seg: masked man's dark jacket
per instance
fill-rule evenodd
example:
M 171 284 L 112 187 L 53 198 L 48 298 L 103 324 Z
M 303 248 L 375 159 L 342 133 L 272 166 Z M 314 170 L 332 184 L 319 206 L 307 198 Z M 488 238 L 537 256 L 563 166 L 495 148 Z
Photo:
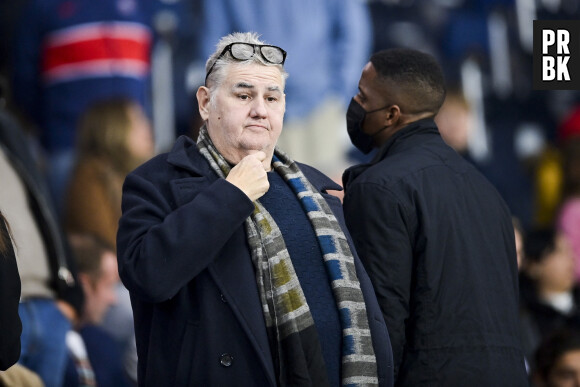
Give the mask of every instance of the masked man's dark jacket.
M 514 233 L 509 209 L 496 190 L 474 167 L 444 143 L 433 120 L 425 119 L 406 126 L 384 143 L 371 163 L 352 167 L 343 176 L 345 187 L 344 211 L 347 223 L 359 255 L 371 278 L 390 333 L 395 365 L 395 384 L 402 386 L 523 386 L 527 384 L 518 331 L 518 285 Z

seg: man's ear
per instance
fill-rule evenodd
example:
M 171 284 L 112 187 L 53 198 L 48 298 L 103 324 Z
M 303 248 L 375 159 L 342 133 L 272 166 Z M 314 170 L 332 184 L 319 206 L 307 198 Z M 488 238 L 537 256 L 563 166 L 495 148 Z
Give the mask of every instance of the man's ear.
M 210 91 L 206 86 L 200 86 L 197 91 L 196 95 L 198 103 L 199 110 L 200 116 L 204 122 L 209 118 Z
M 385 119 L 384 124 L 384 126 L 389 127 L 396 126 L 398 125 L 401 118 L 401 111 L 399 106 L 397 105 L 392 105 L 386 109 Z

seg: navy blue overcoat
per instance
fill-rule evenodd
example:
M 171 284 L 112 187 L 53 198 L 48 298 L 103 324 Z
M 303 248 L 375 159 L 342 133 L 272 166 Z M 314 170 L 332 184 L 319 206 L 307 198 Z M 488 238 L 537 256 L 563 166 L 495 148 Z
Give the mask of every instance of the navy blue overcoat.
M 131 294 L 139 359 L 138 374 L 140 386 L 276 386 L 275 373 L 243 221 L 253 212 L 253 205 L 243 192 L 213 172 L 191 139 L 180 136 L 171 152 L 153 158 L 128 176 L 123 188 L 123 211 L 117 238 L 120 276 Z M 392 353 L 387 330 L 370 281 L 355 253 L 357 271 L 364 296 L 377 360 L 381 386 L 392 386 Z M 338 185 L 317 170 L 301 164 L 301 169 L 312 184 L 324 195 L 344 230 L 346 230 L 340 200 L 326 193 L 327 189 L 341 189 Z M 345 231 L 354 252 L 350 235 Z

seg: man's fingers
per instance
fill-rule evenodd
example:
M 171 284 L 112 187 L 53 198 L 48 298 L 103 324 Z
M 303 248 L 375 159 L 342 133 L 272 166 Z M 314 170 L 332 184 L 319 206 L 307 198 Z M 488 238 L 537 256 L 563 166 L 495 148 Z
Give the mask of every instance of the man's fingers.
M 255 157 L 261 162 L 264 161 L 266 159 L 266 155 L 265 152 L 261 151 L 259 151 L 251 155 Z

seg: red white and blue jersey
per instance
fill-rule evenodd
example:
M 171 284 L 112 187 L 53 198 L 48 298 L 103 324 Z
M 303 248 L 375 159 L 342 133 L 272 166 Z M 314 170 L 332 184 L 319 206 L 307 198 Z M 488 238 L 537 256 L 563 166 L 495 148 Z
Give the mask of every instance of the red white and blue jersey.
M 91 22 L 65 28 L 49 33 L 43 41 L 41 69 L 43 82 L 47 84 L 62 82 L 69 82 L 85 78 L 98 78 L 116 76 L 128 77 L 138 79 L 145 77 L 149 73 L 150 61 L 149 57 L 151 38 L 150 30 L 142 24 L 129 21 L 104 21 L 102 22 Z
M 151 51 L 153 36 L 148 12 L 142 5 L 147 2 L 135 0 L 32 0 L 23 14 L 15 38 L 13 91 L 16 104 L 38 123 L 43 144 L 49 153 L 72 148 L 75 142 L 75 135 L 78 118 L 89 105 L 100 99 L 122 96 L 133 99 L 142 104 L 145 110 L 149 110 L 149 94 Z

